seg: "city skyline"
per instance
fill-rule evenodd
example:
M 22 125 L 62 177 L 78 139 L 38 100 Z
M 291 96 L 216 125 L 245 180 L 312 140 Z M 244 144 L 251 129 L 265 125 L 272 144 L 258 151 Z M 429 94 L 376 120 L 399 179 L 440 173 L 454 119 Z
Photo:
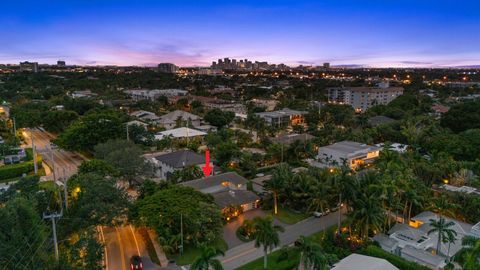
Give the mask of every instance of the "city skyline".
M 26 61 L 53 64 L 58 60 L 66 60 L 67 64 L 88 65 L 121 65 L 154 66 L 162 62 L 171 62 L 181 66 L 208 66 L 219 58 L 227 57 L 241 59 L 245 58 L 277 64 L 298 65 L 320 65 L 324 62 L 330 62 L 334 65 L 357 65 L 371 67 L 438 67 L 475 66 L 480 64 L 480 50 L 474 46 L 480 42 L 480 36 L 474 34 L 480 26 L 480 20 L 475 13 L 480 7 L 475 1 L 463 1 L 461 5 L 453 1 L 423 1 L 419 3 L 408 0 L 401 3 L 381 1 L 344 1 L 340 4 L 335 1 L 273 1 L 258 3 L 251 1 L 234 1 L 227 4 L 214 1 L 172 3 L 161 1 L 143 1 L 139 4 L 132 1 L 104 1 L 100 4 L 95 4 L 91 1 L 47 1 L 43 3 L 31 1 L 4 4 L 0 23 L 5 26 L 0 30 L 0 34 L 6 41 L 0 49 L 0 63 L 16 63 Z

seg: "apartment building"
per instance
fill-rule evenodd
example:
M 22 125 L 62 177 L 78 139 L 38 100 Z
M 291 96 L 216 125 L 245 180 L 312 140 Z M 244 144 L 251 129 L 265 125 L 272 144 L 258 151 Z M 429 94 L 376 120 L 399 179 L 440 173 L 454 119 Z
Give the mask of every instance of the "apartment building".
M 328 89 L 328 102 L 331 103 L 342 104 L 346 104 L 350 105 L 354 108 L 356 112 L 364 112 L 368 109 L 376 105 L 385 105 L 389 103 L 399 96 L 403 94 L 403 87 L 390 87 L 388 83 L 381 83 L 374 87 L 346 87 L 332 88 Z

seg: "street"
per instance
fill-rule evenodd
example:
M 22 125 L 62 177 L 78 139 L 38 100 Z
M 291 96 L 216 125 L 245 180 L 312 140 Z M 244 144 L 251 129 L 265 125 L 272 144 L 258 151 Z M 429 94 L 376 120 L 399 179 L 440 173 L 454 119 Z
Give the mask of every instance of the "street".
M 78 167 L 82 162 L 85 159 L 76 153 L 69 152 L 56 147 L 52 147 L 51 142 L 55 137 L 51 134 L 40 129 L 36 128 L 34 129 L 26 129 L 23 133 L 27 147 L 31 147 L 32 143 L 31 136 L 33 136 L 34 142 L 38 153 L 42 155 L 44 162 L 49 165 L 46 169 L 46 180 L 53 180 L 53 169 L 55 169 L 55 179 L 69 177 L 76 173 Z M 53 165 L 52 162 L 52 155 L 53 157 Z
M 138 255 L 142 258 L 143 264 L 145 270 L 162 269 L 159 265 L 154 264 L 150 259 L 145 243 L 142 237 L 133 226 L 127 225 L 128 226 L 116 227 L 100 227 L 100 233 L 105 245 L 105 270 L 126 270 L 130 269 L 130 258 L 134 255 Z
M 335 212 L 320 218 L 311 217 L 292 225 L 284 226 L 286 232 L 280 233 L 280 243 L 279 248 L 285 245 L 289 245 L 295 242 L 299 236 L 303 235 L 307 236 L 323 230 L 333 225 L 337 224 L 338 218 L 338 212 Z M 237 268 L 264 255 L 262 249 L 254 247 L 254 241 L 242 244 L 226 251 L 224 257 L 219 257 L 220 260 L 225 270 L 232 270 Z

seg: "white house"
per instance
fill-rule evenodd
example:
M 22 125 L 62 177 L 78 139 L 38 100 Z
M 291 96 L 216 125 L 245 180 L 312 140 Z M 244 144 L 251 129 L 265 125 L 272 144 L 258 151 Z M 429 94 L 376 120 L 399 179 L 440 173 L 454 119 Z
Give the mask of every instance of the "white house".
M 346 257 L 334 265 L 333 270 L 400 270 L 385 259 L 368 256 L 357 254 L 354 253 Z
M 330 166 L 334 165 L 338 166 L 344 163 L 351 168 L 355 168 L 363 164 L 367 164 L 373 162 L 379 155 L 381 148 L 376 146 L 371 146 L 369 145 L 351 141 L 343 141 L 319 148 L 317 158 L 320 163 L 326 166 Z
M 161 140 L 168 137 L 177 138 L 190 138 L 199 137 L 207 135 L 207 133 L 202 131 L 185 127 L 179 127 L 181 128 L 172 129 L 160 132 L 154 135 L 156 140 Z
M 390 230 L 387 235 L 383 234 L 378 234 L 372 239 L 378 242 L 382 249 L 394 254 L 398 255 L 407 260 L 436 270 L 445 268 L 447 258 L 453 256 L 462 249 L 462 240 L 466 235 L 477 236 L 477 228 L 480 227 L 480 223 L 475 226 L 449 218 L 444 217 L 446 222 L 454 222 L 450 228 L 456 232 L 456 240 L 451 243 L 446 243 L 442 241 L 440 246 L 439 253 L 435 254 L 438 240 L 438 232 L 427 233 L 433 228 L 430 224 L 431 220 L 439 220 L 439 215 L 429 211 L 425 211 L 412 218 L 409 224 L 399 223 L 395 224 Z
M 191 113 L 180 110 L 176 110 L 166 114 L 159 117 L 158 124 L 159 124 L 166 128 L 167 130 L 172 129 L 176 127 L 179 121 L 186 122 L 187 122 L 189 126 L 194 126 L 192 127 L 201 126 L 202 122 L 202 118 L 199 116 L 195 115 Z

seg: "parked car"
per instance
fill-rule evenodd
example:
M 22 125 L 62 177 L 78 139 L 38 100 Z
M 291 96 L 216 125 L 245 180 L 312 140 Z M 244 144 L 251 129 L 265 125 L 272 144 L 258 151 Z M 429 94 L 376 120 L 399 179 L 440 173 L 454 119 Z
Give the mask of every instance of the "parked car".
M 12 158 L 12 163 L 20 163 L 21 159 L 19 156 L 12 156 L 11 160 Z
M 12 164 L 12 158 L 10 156 L 6 156 L 5 158 L 4 156 L 4 164 L 7 165 Z
M 313 211 L 313 215 L 315 218 L 319 218 L 323 216 L 323 213 L 321 212 L 315 211 L 314 213 Z
M 131 266 L 131 270 L 142 270 L 143 268 L 143 263 L 141 257 L 137 255 L 133 255 L 130 260 Z

